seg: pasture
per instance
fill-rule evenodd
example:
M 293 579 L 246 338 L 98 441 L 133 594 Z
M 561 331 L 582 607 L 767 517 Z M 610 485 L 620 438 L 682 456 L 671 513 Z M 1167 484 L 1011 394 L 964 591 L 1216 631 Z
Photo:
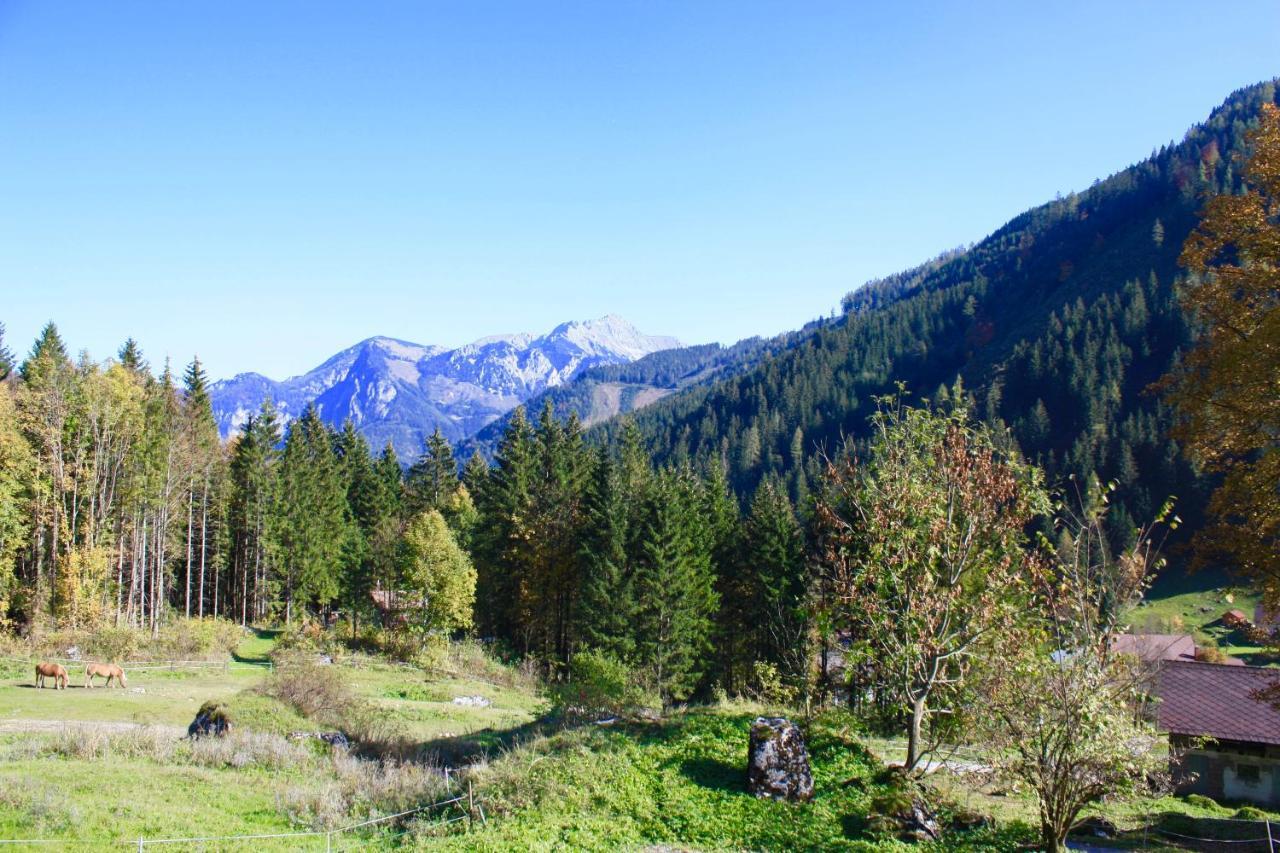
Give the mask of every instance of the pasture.
M 377 763 L 338 756 L 320 741 L 288 739 L 290 732 L 315 732 L 327 728 L 260 690 L 273 671 L 268 661 L 274 636 L 260 632 L 246 638 L 230 661 L 213 665 L 167 666 L 147 663 L 127 669 L 128 688 L 84 688 L 84 664 L 68 664 L 68 689 L 34 688 L 34 663 L 9 659 L 0 661 L 0 839 L 38 839 L 91 843 L 134 843 L 141 836 L 151 839 L 324 831 L 445 798 L 447 787 L 439 774 L 377 770 Z M 465 673 L 427 677 L 421 670 L 356 656 L 332 664 L 341 681 L 399 735 L 419 743 L 518 727 L 532 721 L 543 709 L 542 701 L 531 692 L 486 681 Z M 187 727 L 203 702 L 222 701 L 232 716 L 234 731 L 224 742 L 183 740 Z M 325 836 L 208 843 L 204 849 L 325 849 Z M 389 836 L 391 829 L 376 827 L 331 838 L 335 850 Z M 454 698 L 482 696 L 490 705 L 461 705 Z

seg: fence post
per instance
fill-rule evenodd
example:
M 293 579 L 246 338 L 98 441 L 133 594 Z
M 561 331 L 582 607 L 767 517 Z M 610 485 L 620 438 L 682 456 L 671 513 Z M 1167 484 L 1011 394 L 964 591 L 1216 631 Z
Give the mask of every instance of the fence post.
M 1267 837 L 1270 853 L 1275 853 L 1275 848 L 1270 823 L 1269 818 L 1267 818 L 1266 823 Z
M 468 819 L 468 827 L 470 828 L 473 822 L 473 817 L 475 805 L 474 803 L 473 786 L 472 780 L 468 779 L 468 811 L 467 815 Z
M 140 836 L 138 840 L 138 849 L 139 853 L 143 853 L 141 852 L 144 851 L 144 837 Z
M 331 845 L 332 837 L 332 831 L 326 833 L 326 853 L 330 853 L 332 849 Z

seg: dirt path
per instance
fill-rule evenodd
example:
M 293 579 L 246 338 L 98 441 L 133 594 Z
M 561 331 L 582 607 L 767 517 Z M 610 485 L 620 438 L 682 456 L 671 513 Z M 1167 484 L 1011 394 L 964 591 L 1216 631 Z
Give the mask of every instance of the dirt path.
M 181 736 L 186 735 L 186 730 L 180 726 L 116 721 L 89 721 L 26 719 L 0 719 L 0 734 L 13 733 L 57 733 L 69 728 L 92 728 L 116 733 L 136 730 L 144 728 Z

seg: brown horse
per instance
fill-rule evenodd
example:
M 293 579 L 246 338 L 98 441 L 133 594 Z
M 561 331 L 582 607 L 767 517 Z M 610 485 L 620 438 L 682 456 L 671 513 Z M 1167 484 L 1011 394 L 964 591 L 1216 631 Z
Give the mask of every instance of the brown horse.
M 113 677 L 119 687 L 128 687 L 124 672 L 120 666 L 115 664 L 88 663 L 86 667 L 86 688 L 93 688 L 93 677 L 101 676 L 106 678 L 106 686 L 110 687 Z
M 53 678 L 55 683 L 55 689 L 65 689 L 67 686 L 67 673 L 64 667 L 55 663 L 42 662 L 36 665 L 36 688 L 42 688 L 46 678 Z

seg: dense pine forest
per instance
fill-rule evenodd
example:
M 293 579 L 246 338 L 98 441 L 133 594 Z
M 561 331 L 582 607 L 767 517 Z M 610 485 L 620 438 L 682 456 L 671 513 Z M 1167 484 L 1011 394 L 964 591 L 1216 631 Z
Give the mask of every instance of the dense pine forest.
M 791 341 L 786 351 L 737 376 L 663 399 L 635 414 L 644 444 L 660 465 L 718 458 L 727 468 L 731 488 L 744 502 L 767 477 L 782 481 L 794 501 L 802 502 L 842 437 L 865 437 L 874 399 L 902 381 L 914 395 L 929 397 L 960 378 L 978 413 L 990 423 L 1008 425 L 1024 454 L 1044 466 L 1051 483 L 1067 478 L 1117 480 L 1126 488 L 1110 523 L 1119 541 L 1170 494 L 1179 497 L 1179 511 L 1189 519 L 1199 518 L 1209 487 L 1169 436 L 1174 415 L 1150 385 L 1176 364 L 1196 333 L 1177 297 L 1187 278 L 1178 265 L 1179 252 L 1206 197 L 1241 191 L 1239 161 L 1247 128 L 1262 104 L 1276 102 L 1274 82 L 1239 90 L 1181 141 L 1091 187 L 1018 216 L 979 244 L 853 291 L 842 301 L 843 317 Z M 603 434 L 616 434 L 616 421 L 596 428 Z

